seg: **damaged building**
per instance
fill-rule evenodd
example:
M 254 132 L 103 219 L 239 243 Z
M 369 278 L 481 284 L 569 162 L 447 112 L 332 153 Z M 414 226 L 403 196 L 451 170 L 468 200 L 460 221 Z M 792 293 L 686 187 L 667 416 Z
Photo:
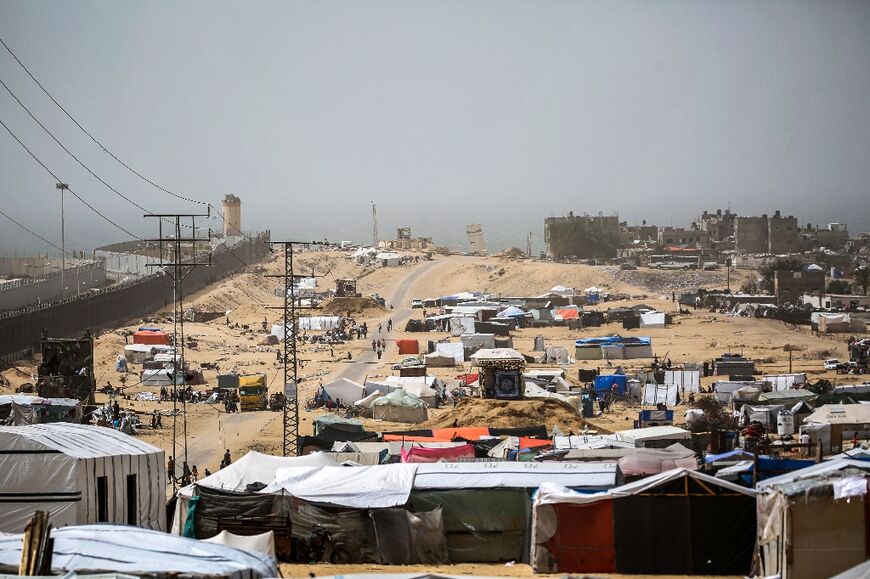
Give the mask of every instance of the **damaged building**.
M 566 217 L 546 217 L 544 227 L 544 240 L 546 245 L 548 257 L 558 260 L 569 258 L 583 259 L 598 258 L 612 258 L 616 257 L 620 239 L 620 228 L 618 216 L 606 216 L 602 214 L 595 216 L 584 215 L 576 216 L 570 211 Z

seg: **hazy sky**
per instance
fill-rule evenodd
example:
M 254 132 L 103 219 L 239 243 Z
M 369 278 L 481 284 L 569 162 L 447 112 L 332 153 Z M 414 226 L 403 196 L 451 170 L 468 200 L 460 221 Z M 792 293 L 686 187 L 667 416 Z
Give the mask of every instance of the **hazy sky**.
M 870 1 L 755 1 L 383 1 L 60 2 L 0 0 L 0 36 L 70 112 L 122 159 L 168 189 L 217 204 L 226 192 L 240 196 L 245 229 L 270 228 L 276 238 L 370 239 L 370 201 L 377 202 L 382 236 L 402 225 L 442 243 L 463 241 L 465 223 L 482 222 L 490 249 L 523 244 L 529 230 L 540 249 L 544 216 L 576 212 L 617 212 L 630 222 L 686 225 L 704 209 L 731 208 L 741 214 L 771 212 L 778 207 L 804 222 L 846 221 L 852 231 L 870 229 Z M 67 146 L 109 183 L 151 210 L 191 211 L 201 208 L 174 200 L 125 172 L 64 117 L 0 46 L 0 77 Z M 0 127 L 0 208 L 55 241 L 59 240 L 59 204 L 53 181 Z M 154 236 L 156 225 L 102 186 L 63 153 L 0 87 L 0 118 L 76 191 L 137 234 Z M 126 237 L 69 197 L 67 205 L 67 246 L 84 249 Z M 0 217 L 0 251 L 45 247 Z

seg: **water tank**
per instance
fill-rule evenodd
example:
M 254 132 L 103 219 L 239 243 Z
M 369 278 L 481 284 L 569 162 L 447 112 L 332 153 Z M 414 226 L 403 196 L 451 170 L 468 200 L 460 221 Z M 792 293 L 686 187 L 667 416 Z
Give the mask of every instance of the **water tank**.
M 791 436 L 795 434 L 794 419 L 793 414 L 789 411 L 782 411 L 778 414 L 777 423 L 777 432 L 779 436 Z

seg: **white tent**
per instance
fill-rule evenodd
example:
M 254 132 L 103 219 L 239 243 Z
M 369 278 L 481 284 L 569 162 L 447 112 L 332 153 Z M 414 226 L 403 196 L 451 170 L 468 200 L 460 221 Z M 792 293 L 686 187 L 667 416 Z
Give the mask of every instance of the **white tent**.
M 141 386 L 155 387 L 168 386 L 172 385 L 171 369 L 147 369 L 142 371 Z
M 440 342 L 435 344 L 435 353 L 445 356 L 449 356 L 453 358 L 456 364 L 460 364 L 465 361 L 464 354 L 464 348 L 462 343 L 454 343 Z
M 51 535 L 54 541 L 51 568 L 55 574 L 87 574 L 113 572 L 133 576 L 205 576 L 235 579 L 254 579 L 279 576 L 274 557 L 265 554 L 129 526 L 111 525 L 88 525 L 53 529 Z M 0 536 L 0 572 L 16 572 L 21 559 L 23 542 L 21 535 Z
M 421 398 L 408 393 L 404 389 L 400 388 L 374 400 L 372 404 L 373 418 L 393 422 L 418 423 L 426 421 L 428 417 L 427 407 Z
M 661 312 L 644 312 L 640 314 L 640 328 L 665 328 L 665 314 Z
M 678 392 L 678 386 L 670 384 L 661 385 L 649 383 L 644 385 L 643 396 L 643 404 L 651 405 L 662 404 L 669 406 L 675 406 Z
M 0 532 L 21 532 L 35 510 L 48 510 L 54 526 L 103 522 L 130 524 L 157 530 L 165 529 L 165 491 L 167 478 L 164 451 L 113 429 L 72 423 L 53 423 L 14 427 L 0 427 Z
M 801 385 L 806 384 L 806 373 L 794 373 L 792 374 L 770 375 L 762 375 L 762 380 L 770 383 L 773 391 L 779 391 L 788 389 L 799 388 Z
M 355 508 L 381 508 L 402 506 L 407 503 L 414 481 L 417 466 L 410 463 L 351 467 L 336 466 L 316 467 L 293 467 L 279 470 L 275 481 L 261 492 L 266 493 L 284 492 L 298 498 L 308 501 Z
M 141 364 L 152 356 L 152 353 L 154 346 L 147 344 L 129 344 L 124 346 L 124 356 L 128 362 L 133 363 Z
M 341 378 L 329 384 L 324 385 L 323 387 L 329 397 L 334 401 L 340 399 L 344 402 L 353 403 L 365 397 L 365 389 L 363 385 L 346 378 Z
M 698 392 L 700 385 L 700 371 L 694 370 L 666 370 L 665 373 L 664 383 L 676 385 L 686 392 Z

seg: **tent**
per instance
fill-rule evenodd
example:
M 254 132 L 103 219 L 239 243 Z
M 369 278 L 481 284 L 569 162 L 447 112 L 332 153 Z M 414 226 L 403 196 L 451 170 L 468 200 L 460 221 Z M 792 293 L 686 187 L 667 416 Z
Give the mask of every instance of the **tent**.
M 123 573 L 125 577 L 138 576 L 226 577 L 232 579 L 255 579 L 279 576 L 275 558 L 263 553 L 195 540 L 131 526 L 109 525 L 86 525 L 52 529 L 51 536 L 54 542 L 51 563 L 52 571 L 58 576 L 68 574 Z M 23 541 L 21 535 L 0 536 L 0 572 L 16 573 L 21 560 Z
M 133 333 L 133 344 L 156 345 L 168 345 L 171 343 L 171 339 L 170 335 L 159 330 L 140 330 Z
M 617 460 L 620 471 L 627 477 L 653 475 L 677 468 L 684 468 L 688 470 L 697 470 L 698 466 L 694 451 L 678 443 L 676 443 L 662 449 L 642 448 L 635 449 Z
M 439 342 L 435 344 L 435 353 L 445 356 L 451 356 L 454 360 L 455 364 L 461 364 L 465 362 L 464 351 L 464 347 L 462 343 L 457 343 Z
M 475 456 L 474 446 L 468 443 L 457 446 L 434 448 L 412 447 L 407 450 L 401 449 L 401 462 L 406 463 L 456 462 L 460 459 L 473 459 Z
M 801 386 L 806 384 L 806 373 L 795 373 L 793 374 L 771 375 L 766 375 L 762 376 L 762 380 L 770 383 L 772 390 L 777 391 L 796 388 L 800 388 Z
M 689 431 L 673 426 L 653 426 L 644 428 L 616 431 L 613 436 L 619 440 L 631 443 L 636 447 L 641 448 L 664 448 L 674 443 L 688 440 L 692 437 Z
M 495 318 L 502 319 L 511 319 L 524 318 L 530 314 L 516 306 L 508 306 L 508 307 L 498 312 Z
M 594 382 L 594 387 L 596 392 L 604 392 L 611 393 L 614 385 L 616 385 L 618 394 L 621 395 L 626 394 L 627 378 L 625 374 L 612 374 L 610 375 L 600 375 L 595 377 Z
M 124 356 L 127 361 L 131 363 L 141 364 L 151 357 L 153 354 L 153 347 L 149 344 L 129 344 L 124 347 Z
M 334 401 L 339 399 L 343 402 L 352 403 L 360 400 L 365 397 L 365 389 L 363 385 L 346 378 L 339 378 L 339 379 L 323 386 L 323 388 L 330 399 Z
M 452 356 L 437 352 L 424 355 L 424 362 L 427 367 L 452 367 L 456 365 L 456 359 Z
M 870 476 L 870 462 L 842 459 L 824 462 L 762 481 L 758 483 L 758 514 L 757 536 L 761 576 L 779 576 L 785 579 L 798 579 L 833 576 L 867 560 L 867 483 Z
M 0 427 L 0 532 L 21 532 L 36 510 L 48 510 L 54 526 L 94 523 L 123 523 L 158 530 L 165 529 L 166 464 L 164 451 L 111 428 L 68 423 L 53 423 L 24 426 Z
M 678 386 L 683 392 L 698 392 L 700 387 L 700 371 L 696 370 L 665 370 L 664 384 L 672 384 Z
M 646 383 L 643 388 L 643 404 L 650 405 L 664 404 L 667 406 L 675 406 L 677 402 L 678 386 L 668 384 L 660 385 L 652 383 Z
M 753 531 L 756 525 L 754 491 L 715 478 L 693 470 L 678 468 L 600 493 L 590 494 L 579 493 L 549 482 L 541 486 L 534 501 L 532 521 L 531 564 L 538 573 L 598 573 L 700 575 L 744 575 L 750 571 L 754 544 Z
M 642 312 L 640 315 L 640 328 L 664 328 L 666 323 L 665 318 L 665 314 L 661 312 Z
M 77 399 L 61 398 L 45 398 L 37 396 L 18 394 L 12 395 L 0 395 L 0 420 L 11 420 L 11 424 L 17 426 L 61 422 L 80 423 L 83 414 L 81 401 Z
M 417 340 L 407 339 L 399 339 L 395 341 L 398 348 L 398 353 L 403 355 L 412 354 L 419 354 L 419 344 Z
M 428 418 L 427 405 L 418 397 L 408 393 L 404 389 L 400 388 L 373 401 L 372 406 L 373 418 L 387 421 L 413 423 L 425 422 Z

